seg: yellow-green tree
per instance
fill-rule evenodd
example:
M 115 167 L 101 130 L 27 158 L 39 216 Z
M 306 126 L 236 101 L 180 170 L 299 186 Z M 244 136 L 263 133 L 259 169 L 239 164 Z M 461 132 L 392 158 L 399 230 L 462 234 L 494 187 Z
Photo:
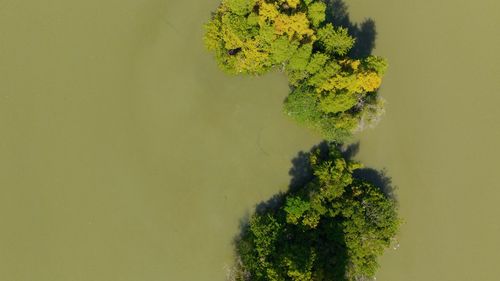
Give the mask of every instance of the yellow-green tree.
M 316 131 L 323 137 L 329 140 L 342 140 L 365 127 L 374 125 L 383 112 L 383 102 L 376 92 L 381 85 L 386 66 L 385 59 L 373 56 L 359 59 L 349 58 L 349 52 L 355 43 L 355 39 L 349 35 L 347 29 L 325 21 L 326 4 L 321 0 L 223 0 L 206 27 L 205 40 L 206 47 L 215 54 L 219 66 L 228 73 L 257 75 L 266 73 L 272 69 L 285 70 L 293 90 L 285 103 L 285 113 L 305 126 Z

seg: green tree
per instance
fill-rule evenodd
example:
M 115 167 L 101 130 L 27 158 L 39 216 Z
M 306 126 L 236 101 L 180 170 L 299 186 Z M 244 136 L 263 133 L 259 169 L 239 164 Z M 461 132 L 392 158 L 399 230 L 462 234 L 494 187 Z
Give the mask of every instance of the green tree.
M 355 42 L 354 38 L 349 35 L 347 29 L 342 27 L 334 28 L 332 24 L 328 23 L 327 25 L 317 30 L 318 44 L 320 48 L 325 52 L 334 55 L 346 55 L 348 51 L 352 48 Z
M 240 262 L 238 266 L 236 280 L 266 281 L 271 280 L 329 281 L 334 280 L 345 281 L 366 280 L 373 277 L 378 266 L 377 259 L 390 244 L 397 231 L 399 224 L 395 202 L 373 184 L 353 176 L 354 171 L 360 168 L 360 164 L 345 159 L 334 145 L 330 145 L 326 151 L 316 150 L 310 154 L 309 164 L 314 177 L 302 187 L 283 196 L 282 204 L 253 215 L 237 243 L 237 251 Z

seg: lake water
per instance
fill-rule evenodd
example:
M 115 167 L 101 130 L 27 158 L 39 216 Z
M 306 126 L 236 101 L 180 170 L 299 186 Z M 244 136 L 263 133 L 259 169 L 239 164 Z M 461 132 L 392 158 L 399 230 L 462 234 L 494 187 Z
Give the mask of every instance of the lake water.
M 189 1 L 157 0 L 102 0 L 72 1 L 0 0 L 0 238 L 0 281 L 135 281 L 139 280 L 208 281 L 225 279 L 225 267 L 231 263 L 232 239 L 238 232 L 239 221 L 258 203 L 288 186 L 292 158 L 321 140 L 295 125 L 281 113 L 281 104 L 288 91 L 286 78 L 279 72 L 257 78 L 230 77 L 223 74 L 201 44 L 202 26 L 219 0 Z M 500 185 L 493 179 L 498 168 L 500 133 L 500 73 L 499 34 L 500 2 L 487 0 L 475 1 L 372 1 L 348 0 L 352 19 L 374 18 L 378 32 L 376 54 L 387 56 L 391 66 L 381 93 L 388 101 L 387 114 L 379 126 L 360 135 L 360 151 L 357 158 L 376 168 L 386 168 L 398 190 L 401 212 L 406 222 L 399 238 L 401 247 L 385 254 L 377 280 L 467 280 L 496 281 L 500 275 L 500 242 L 500 203 Z
M 386 116 L 377 128 L 362 135 L 359 158 L 369 165 L 387 169 L 398 189 L 401 213 L 406 222 L 400 236 L 401 247 L 396 251 L 389 251 L 383 260 L 377 280 L 422 280 L 461 281 L 474 280 L 491 281 L 500 280 L 500 219 L 500 185 L 496 179 L 499 168 L 500 150 L 500 53 L 498 49 L 500 42 L 500 2 L 491 0 L 467 1 L 433 1 L 387 0 L 369 1 L 349 0 L 351 17 L 359 21 L 371 16 L 376 23 L 378 33 L 376 53 L 388 57 L 391 66 L 384 83 L 382 93 L 388 101 Z

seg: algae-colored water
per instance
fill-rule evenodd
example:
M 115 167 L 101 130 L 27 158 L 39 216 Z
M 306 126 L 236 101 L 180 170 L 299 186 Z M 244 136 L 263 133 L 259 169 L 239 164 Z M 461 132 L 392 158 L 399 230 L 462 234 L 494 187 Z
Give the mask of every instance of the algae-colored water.
M 149 280 L 201 281 L 224 280 L 225 268 L 231 261 L 231 240 L 238 232 L 238 223 L 255 204 L 288 187 L 291 160 L 299 150 L 307 150 L 320 140 L 282 115 L 280 105 L 288 90 L 285 76 L 276 73 L 257 78 L 228 77 L 221 72 L 201 44 L 202 26 L 219 0 L 199 1 L 147 0 L 104 0 L 70 1 L 0 0 L 0 239 L 0 280 L 19 281 L 124 281 Z M 493 1 L 370 1 L 348 0 L 352 19 L 374 18 L 378 33 L 376 53 L 389 57 L 391 67 L 381 93 L 389 100 L 386 117 L 376 129 L 362 134 L 358 158 L 377 168 L 386 167 L 398 189 L 401 213 L 406 222 L 400 236 L 401 247 L 384 255 L 378 280 L 497 280 L 500 272 L 495 263 L 500 259 L 499 186 L 495 179 L 500 151 L 495 145 L 500 143 L 500 112 L 496 108 L 500 101 L 499 31 L 500 3 Z
M 405 221 L 400 237 L 401 247 L 396 251 L 388 251 L 376 280 L 394 281 L 398 280 L 417 281 L 423 280 L 460 281 L 476 280 L 487 281 L 500 280 L 500 219 L 500 184 L 496 176 L 500 167 L 500 109 L 500 53 L 498 47 L 500 43 L 500 2 L 491 0 L 469 1 L 437 1 L 383 0 L 371 1 L 349 0 L 351 17 L 360 21 L 369 16 L 374 19 L 378 32 L 376 53 L 388 57 L 391 66 L 384 82 L 382 94 L 388 100 L 386 117 L 375 130 L 368 131 L 361 136 L 359 159 L 372 166 L 387 169 L 398 189 L 401 213 Z

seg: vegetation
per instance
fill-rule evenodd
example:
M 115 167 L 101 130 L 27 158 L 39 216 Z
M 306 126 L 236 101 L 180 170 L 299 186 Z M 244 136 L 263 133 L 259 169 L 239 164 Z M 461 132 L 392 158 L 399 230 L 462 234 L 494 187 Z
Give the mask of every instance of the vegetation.
M 205 43 L 207 48 L 215 54 L 219 66 L 228 73 L 257 75 L 266 73 L 272 69 L 284 70 L 288 76 L 292 91 L 285 102 L 284 109 L 285 113 L 304 126 L 312 129 L 328 140 L 342 140 L 359 130 L 376 123 L 383 112 L 383 102 L 377 93 L 387 66 L 383 58 L 372 56 L 359 59 L 350 58 L 349 53 L 356 40 L 349 35 L 346 28 L 335 26 L 325 21 L 326 15 L 326 4 L 319 0 L 223 0 L 211 20 L 206 26 Z
M 223 0 L 206 27 L 205 42 L 207 48 L 214 53 L 220 68 L 231 74 L 261 75 L 273 69 L 284 71 L 289 79 L 291 91 L 284 104 L 285 113 L 302 125 L 318 132 L 327 140 L 343 141 L 355 132 L 376 123 L 383 112 L 383 101 L 377 94 L 387 67 L 386 61 L 382 57 L 372 56 L 356 58 L 351 55 L 355 41 L 346 28 L 325 21 L 327 7 L 323 0 Z M 252 216 L 237 243 L 238 262 L 231 278 L 236 281 L 355 281 L 372 279 L 377 268 L 377 258 L 391 242 L 399 226 L 395 202 L 378 187 L 352 175 L 362 165 L 345 159 L 335 145 L 330 144 L 325 151 L 317 150 L 309 155 L 309 168 L 312 172 L 310 181 L 280 197 L 277 205 L 258 212 Z
M 282 280 L 305 281 L 344 281 L 367 280 L 372 278 L 377 268 L 377 258 L 391 242 L 398 228 L 399 224 L 394 200 L 383 193 L 379 187 L 353 176 L 353 172 L 361 167 L 360 164 L 345 160 L 335 146 L 330 145 L 326 151 L 317 150 L 310 154 L 309 166 L 313 173 L 312 179 L 301 187 L 283 196 L 278 205 L 253 215 L 237 243 L 237 250 L 240 260 L 232 278 L 238 281 L 252 280 L 257 281 Z

